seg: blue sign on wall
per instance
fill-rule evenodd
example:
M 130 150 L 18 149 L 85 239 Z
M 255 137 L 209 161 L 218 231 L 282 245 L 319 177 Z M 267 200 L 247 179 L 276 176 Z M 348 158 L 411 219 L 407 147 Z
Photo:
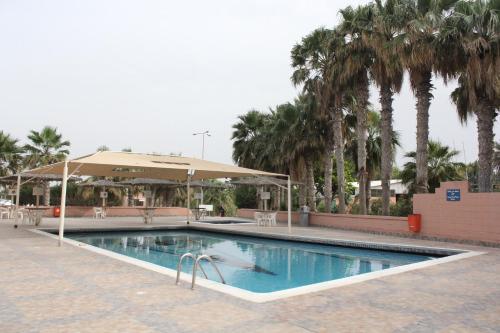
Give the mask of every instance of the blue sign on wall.
M 447 201 L 460 201 L 461 197 L 460 189 L 447 189 L 447 193 L 446 191 L 447 197 Z

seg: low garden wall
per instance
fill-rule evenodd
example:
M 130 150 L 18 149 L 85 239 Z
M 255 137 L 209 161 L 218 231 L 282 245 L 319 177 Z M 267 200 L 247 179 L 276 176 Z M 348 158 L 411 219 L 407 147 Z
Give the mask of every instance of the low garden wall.
M 408 233 L 407 218 L 364 215 L 336 214 L 320 213 L 310 213 L 309 220 L 310 225 L 362 231 L 378 232 L 403 234 Z M 237 213 L 238 217 L 253 219 L 254 213 L 258 210 L 252 209 L 239 209 Z M 287 211 L 280 211 L 277 216 L 277 220 L 283 223 L 287 222 Z M 300 216 L 299 212 L 292 212 L 292 224 L 298 224 Z
M 397 234 L 409 234 L 407 221 L 406 217 L 379 216 L 369 215 L 334 214 L 323 213 L 311 213 L 310 218 L 310 225 L 336 228 L 343 229 L 374 232 Z
M 108 217 L 113 217 L 142 216 L 142 211 L 138 209 L 139 207 L 107 207 L 106 211 Z M 92 217 L 94 214 L 93 207 L 83 206 L 66 206 L 66 217 Z M 187 209 L 182 207 L 158 207 L 155 212 L 155 216 L 187 216 Z M 49 217 L 53 215 L 53 210 L 51 209 L 45 212 L 45 216 Z
M 467 181 L 459 181 L 457 182 L 443 182 L 440 188 L 436 189 L 436 193 L 422 194 L 415 194 L 413 198 L 413 214 L 421 214 L 421 231 L 417 233 L 410 232 L 408 228 L 407 217 L 317 213 L 310 213 L 310 225 L 360 231 L 390 234 L 440 240 L 461 241 L 495 246 L 500 245 L 500 192 L 486 193 L 469 193 Z M 253 218 L 255 209 L 238 209 L 237 216 L 245 218 Z M 277 217 L 278 221 L 285 223 L 287 219 L 287 212 L 280 211 Z M 299 223 L 299 212 L 292 212 L 292 223 Z
M 436 193 L 430 194 L 415 194 L 413 200 L 413 213 L 422 215 L 422 228 L 420 234 L 423 236 L 454 239 L 455 240 L 469 240 L 490 243 L 500 243 L 500 192 L 486 193 L 472 193 L 468 191 L 468 183 L 465 181 L 457 181 L 455 182 L 444 182 L 436 189 Z

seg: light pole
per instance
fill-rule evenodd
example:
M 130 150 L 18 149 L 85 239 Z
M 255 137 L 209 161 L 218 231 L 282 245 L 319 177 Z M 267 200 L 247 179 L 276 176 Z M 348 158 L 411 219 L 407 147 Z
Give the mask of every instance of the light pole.
M 211 135 L 207 129 L 206 131 L 197 133 L 193 133 L 193 136 L 202 135 L 202 160 L 204 159 L 204 155 L 205 141 L 205 136 L 206 136 L 210 137 Z
M 209 130 L 207 130 L 203 132 L 193 133 L 193 136 L 201 135 L 202 137 L 202 155 L 201 157 L 203 161 L 204 159 L 205 139 L 205 135 L 206 136 L 210 137 L 211 135 L 209 132 Z M 204 187 L 200 186 L 201 196 L 200 203 L 203 204 L 203 188 Z

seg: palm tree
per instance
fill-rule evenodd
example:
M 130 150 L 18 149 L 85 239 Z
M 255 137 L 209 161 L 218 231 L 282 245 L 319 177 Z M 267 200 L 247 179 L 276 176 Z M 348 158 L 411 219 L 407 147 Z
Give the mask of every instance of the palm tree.
M 0 130 L 0 176 L 4 176 L 9 174 L 13 174 L 19 171 L 20 166 L 22 159 L 22 155 L 23 150 L 18 144 L 18 140 L 13 138 L 8 134 Z
M 463 163 L 453 162 L 453 160 L 459 153 L 459 152 L 441 144 L 440 142 L 429 140 L 428 149 L 429 191 L 434 193 L 436 188 L 440 186 L 440 182 L 454 180 L 461 180 L 462 176 L 459 170 L 464 167 Z M 402 180 L 409 188 L 410 193 L 415 193 L 417 184 L 416 181 L 416 152 L 412 151 L 404 155 L 411 160 L 405 164 L 401 173 Z
M 500 142 L 496 142 L 495 145 L 495 149 L 493 163 L 493 167 L 496 183 L 497 181 L 497 186 L 500 186 Z
M 417 173 L 415 188 L 417 193 L 426 193 L 428 189 L 427 151 L 429 132 L 429 107 L 433 96 L 431 92 L 434 88 L 432 81 L 432 70 L 439 70 L 437 60 L 442 59 L 447 59 L 446 55 L 440 54 L 441 49 L 436 46 L 436 33 L 442 17 L 442 13 L 452 7 L 454 0 L 447 1 L 435 0 L 404 0 L 401 12 L 405 14 L 404 19 L 405 23 L 404 32 L 401 37 L 402 42 L 397 44 L 401 46 L 401 52 L 403 63 L 409 74 L 410 84 L 417 100 L 416 104 L 417 114 L 417 135 L 416 165 Z
M 318 159 L 324 151 L 324 137 L 325 125 L 316 117 L 317 113 L 315 110 L 316 103 L 313 96 L 301 95 L 292 103 L 288 103 L 278 106 L 275 111 L 274 124 L 270 130 L 274 135 L 273 141 L 278 145 L 279 149 L 278 153 L 282 160 L 289 164 L 292 171 L 300 177 L 297 178 L 307 185 L 301 187 L 299 201 L 301 205 L 308 204 L 314 212 L 316 209 L 316 195 L 314 177 L 314 161 Z
M 333 165 L 332 156 L 338 141 L 338 135 L 342 134 L 335 126 L 342 121 L 335 107 L 331 104 L 331 99 L 328 93 L 331 89 L 327 74 L 333 56 L 332 39 L 334 35 L 334 31 L 327 29 L 321 28 L 314 31 L 302 39 L 301 43 L 294 46 L 291 52 L 292 66 L 295 69 L 291 78 L 294 86 L 303 85 L 303 92 L 315 98 L 318 113 L 317 117 L 321 117 L 326 124 L 325 143 L 323 156 L 325 185 L 324 183 L 325 205 L 327 212 L 330 212 L 332 197 L 332 173 Z M 344 178 L 342 172 L 338 178 L 339 197 L 344 197 Z M 337 164 L 343 167 L 343 152 L 340 151 L 341 154 L 336 154 Z M 342 204 L 340 210 L 343 212 L 345 208 Z
M 45 126 L 40 132 L 32 130 L 28 136 L 30 143 L 25 145 L 24 148 L 27 153 L 26 160 L 29 166 L 32 168 L 50 164 L 62 161 L 69 153 L 68 147 L 70 146 L 70 142 L 62 139 L 62 135 L 57 132 L 57 128 L 48 126 Z M 49 206 L 50 204 L 50 187 L 48 181 L 45 185 L 44 205 Z
M 233 160 L 240 166 L 251 168 L 259 168 L 258 162 L 259 156 L 262 152 L 257 149 L 261 144 L 262 132 L 264 129 L 265 123 L 268 121 L 269 115 L 256 110 L 252 110 L 238 117 L 239 121 L 232 126 L 234 130 L 231 139 L 234 140 L 233 145 Z
M 382 120 L 380 113 L 372 110 L 370 110 L 367 116 L 368 132 L 366 148 L 367 148 L 367 180 L 365 185 L 366 197 L 366 204 L 369 212 L 370 211 L 371 189 L 370 180 L 377 179 L 382 172 L 383 152 L 382 154 L 383 142 L 383 136 L 381 124 Z M 357 140 L 353 140 L 347 143 L 347 155 L 354 161 L 356 161 L 355 157 L 357 153 Z M 392 131 L 389 136 L 391 137 L 391 151 L 395 151 L 396 146 L 400 145 L 398 132 Z M 395 156 L 391 155 L 390 159 L 392 160 Z
M 458 86 L 452 94 L 452 99 L 456 105 L 461 120 L 466 121 L 468 114 L 475 113 L 477 120 L 479 150 L 478 167 L 478 185 L 480 193 L 492 191 L 494 139 L 493 127 L 500 103 L 500 61 L 498 61 L 499 49 L 499 34 L 500 26 L 498 1 L 485 1 L 479 0 L 474 2 L 466 1 L 460 1 L 456 3 L 453 13 L 442 23 L 440 40 L 448 49 L 455 50 L 458 55 L 455 61 L 459 70 Z
M 366 187 L 367 167 L 366 162 L 367 154 L 366 150 L 367 130 L 367 109 L 369 101 L 369 83 L 368 71 L 372 64 L 372 50 L 366 44 L 363 39 L 363 34 L 372 20 L 373 14 L 373 6 L 369 5 L 355 8 L 350 6 L 340 11 L 342 18 L 342 22 L 340 26 L 340 31 L 344 33 L 347 42 L 344 48 L 343 65 L 344 69 L 341 78 L 342 82 L 350 85 L 353 89 L 355 100 L 357 143 L 358 148 L 357 153 L 358 179 L 360 187 L 359 195 L 360 203 L 360 210 L 361 214 L 367 214 L 366 199 Z
M 370 70 L 372 78 L 379 88 L 381 111 L 380 131 L 381 135 L 381 172 L 382 194 L 382 215 L 389 215 L 390 203 L 390 181 L 392 169 L 393 155 L 393 136 L 392 117 L 393 110 L 392 103 L 394 94 L 399 92 L 401 88 L 403 80 L 403 68 L 396 46 L 401 29 L 403 20 L 403 16 L 399 10 L 399 1 L 386 1 L 383 4 L 380 0 L 375 2 L 373 10 L 374 14 L 370 23 L 369 28 L 364 34 L 365 42 L 373 51 L 374 59 Z

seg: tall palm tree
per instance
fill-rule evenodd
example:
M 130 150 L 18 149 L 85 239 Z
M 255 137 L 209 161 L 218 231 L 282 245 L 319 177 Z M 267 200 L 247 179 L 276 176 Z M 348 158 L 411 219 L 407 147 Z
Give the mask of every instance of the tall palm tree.
M 428 189 L 428 176 L 427 149 L 429 137 L 429 109 L 433 96 L 432 71 L 439 70 L 437 60 L 448 58 L 440 53 L 441 49 L 436 46 L 436 32 L 442 19 L 443 12 L 451 8 L 454 0 L 447 1 L 437 0 L 405 0 L 401 12 L 405 14 L 404 21 L 404 32 L 401 37 L 401 52 L 403 63 L 409 74 L 410 84 L 417 100 L 416 104 L 417 116 L 417 142 L 416 157 L 417 175 L 415 187 L 417 193 L 426 193 Z
M 496 142 L 495 145 L 495 149 L 493 163 L 493 167 L 496 183 L 497 181 L 497 186 L 500 186 L 500 142 Z
M 40 132 L 33 130 L 31 130 L 28 136 L 30 143 L 25 145 L 24 148 L 27 154 L 26 159 L 28 165 L 32 168 L 50 164 L 62 161 L 69 153 L 68 147 L 70 146 L 70 142 L 62 139 L 62 134 L 58 133 L 56 127 L 45 126 Z M 50 205 L 50 187 L 48 181 L 45 185 L 44 203 L 46 206 Z
M 316 195 L 314 179 L 314 161 L 318 159 L 324 151 L 324 136 L 325 126 L 317 116 L 315 109 L 316 103 L 313 96 L 307 95 L 301 95 L 292 103 L 288 103 L 277 107 L 275 113 L 275 123 L 271 130 L 275 136 L 274 142 L 279 143 L 280 155 L 289 165 L 294 167 L 295 170 L 299 170 L 300 180 L 306 184 L 305 191 L 300 193 L 300 203 L 309 205 L 314 212 L 316 209 Z M 305 201 L 304 199 L 305 194 L 307 196 Z
M 9 174 L 13 174 L 19 171 L 20 166 L 22 161 L 22 156 L 23 150 L 18 144 L 18 140 L 9 136 L 11 135 L 0 130 L 0 176 L 4 176 Z
M 331 41 L 334 34 L 332 30 L 321 28 L 314 30 L 314 31 L 302 39 L 301 43 L 294 46 L 291 52 L 292 66 L 295 69 L 291 78 L 294 86 L 303 85 L 303 92 L 315 97 L 318 114 L 326 124 L 325 143 L 323 156 L 325 185 L 324 183 L 325 205 L 329 213 L 333 196 L 332 191 L 332 173 L 333 165 L 332 156 L 336 145 L 335 132 L 335 124 L 342 121 L 335 112 L 335 108 L 332 104 L 328 94 L 330 84 L 327 77 L 327 73 L 332 57 L 333 50 Z M 344 179 L 343 174 L 338 179 L 339 196 L 344 197 Z M 339 160 L 336 165 L 343 165 Z M 343 213 L 344 206 L 340 209 Z
M 459 152 L 441 144 L 440 142 L 430 140 L 428 146 L 428 152 L 429 187 L 429 191 L 434 192 L 436 188 L 440 186 L 440 182 L 454 180 L 459 180 L 463 178 L 459 170 L 465 166 L 461 163 L 453 162 L 453 160 L 459 153 Z M 417 184 L 416 183 L 416 152 L 414 151 L 405 154 L 405 157 L 412 159 L 405 164 L 401 173 L 402 182 L 409 186 L 410 193 L 415 193 Z
M 381 141 L 381 173 L 382 195 L 382 215 L 389 215 L 390 201 L 390 183 L 393 161 L 393 128 L 392 124 L 393 118 L 393 109 L 392 105 L 394 93 L 399 93 L 403 80 L 403 66 L 396 46 L 399 41 L 399 37 L 403 22 L 403 14 L 401 13 L 400 2 L 387 0 L 383 3 L 381 0 L 377 0 L 373 6 L 374 14 L 368 27 L 363 34 L 365 42 L 373 51 L 374 58 L 370 70 L 373 81 L 379 86 L 379 99 L 381 106 L 381 119 L 380 123 Z
M 264 130 L 265 124 L 268 121 L 269 115 L 256 110 L 252 110 L 238 117 L 239 121 L 233 125 L 233 133 L 231 139 L 234 140 L 233 145 L 233 161 L 239 165 L 250 168 L 259 168 L 258 162 L 259 156 L 262 152 L 257 149 L 261 145 L 262 131 Z
M 453 13 L 442 23 L 440 40 L 448 49 L 457 50 L 458 57 L 455 61 L 459 70 L 458 87 L 452 92 L 452 99 L 456 105 L 461 120 L 465 121 L 468 115 L 474 113 L 477 118 L 479 152 L 478 165 L 478 186 L 480 192 L 492 192 L 494 140 L 493 128 L 500 105 L 500 63 L 498 59 L 500 47 L 499 41 L 500 21 L 499 13 L 500 5 L 498 1 L 488 1 L 478 0 L 473 2 L 467 1 L 460 1 L 456 3 Z
M 357 153 L 358 177 L 360 188 L 359 194 L 361 214 L 367 214 L 366 199 L 366 187 L 367 167 L 366 162 L 367 154 L 366 150 L 367 130 L 367 109 L 369 101 L 369 68 L 371 67 L 373 58 L 371 48 L 367 46 L 363 39 L 363 33 L 367 28 L 372 20 L 373 14 L 373 6 L 368 5 L 354 8 L 350 6 L 340 11 L 342 21 L 340 25 L 340 29 L 345 35 L 347 42 L 344 48 L 343 64 L 344 68 L 341 78 L 342 82 L 350 84 L 353 88 L 355 100 L 357 143 L 358 150 Z
M 370 210 L 371 188 L 370 184 L 372 179 L 377 179 L 381 174 L 382 170 L 383 154 L 382 150 L 383 146 L 383 135 L 381 127 L 382 118 L 379 112 L 370 110 L 367 115 L 368 132 L 366 149 L 367 147 L 367 180 L 365 187 L 367 195 L 366 198 L 366 203 L 368 210 Z M 347 143 L 347 155 L 354 161 L 356 161 L 355 157 L 357 153 L 357 143 L 355 139 Z M 400 146 L 399 135 L 397 132 L 393 131 L 390 135 L 391 139 L 391 151 L 395 151 L 396 146 Z M 389 158 L 393 159 L 394 155 Z

